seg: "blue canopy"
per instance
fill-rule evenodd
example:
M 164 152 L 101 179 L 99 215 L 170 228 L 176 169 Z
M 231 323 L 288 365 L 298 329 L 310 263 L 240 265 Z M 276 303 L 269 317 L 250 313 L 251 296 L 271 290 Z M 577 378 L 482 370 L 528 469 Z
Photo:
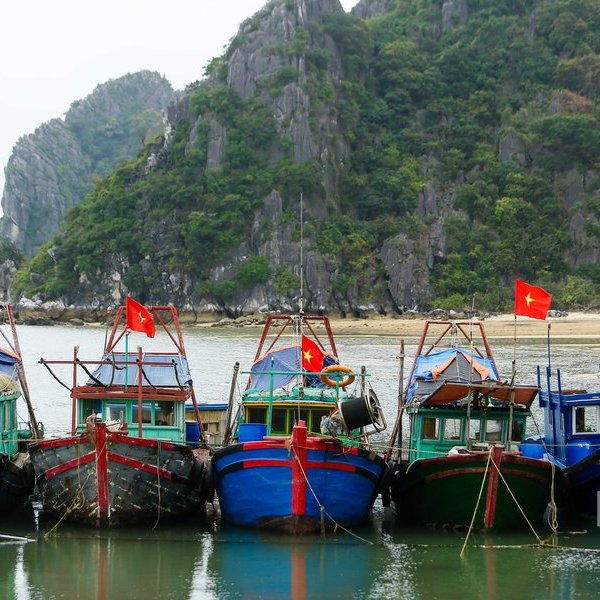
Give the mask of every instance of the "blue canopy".
M 407 404 L 417 396 L 426 396 L 430 394 L 445 381 L 468 383 L 486 381 L 497 381 L 499 377 L 492 358 L 485 358 L 467 351 L 463 348 L 451 348 L 425 355 L 417 356 L 407 395 Z
M 178 354 L 153 354 L 142 354 L 142 366 L 143 372 L 142 385 L 151 385 L 157 387 L 181 387 L 193 384 L 186 356 Z M 136 385 L 138 381 L 138 366 L 134 364 L 124 365 L 123 362 L 135 362 L 138 357 L 137 353 L 131 353 L 127 356 L 122 352 L 114 352 L 104 355 L 103 360 L 111 362 L 99 365 L 92 374 L 92 378 L 88 381 L 88 385 L 126 385 Z
M 15 364 L 20 361 L 20 357 L 8 350 L 0 348 L 0 373 L 3 373 L 9 375 L 14 379 L 16 379 L 16 373 Z
M 251 382 L 250 387 L 257 390 L 262 391 L 281 388 L 294 379 L 296 375 L 301 369 L 301 346 L 290 346 L 271 351 L 256 361 L 251 369 Z

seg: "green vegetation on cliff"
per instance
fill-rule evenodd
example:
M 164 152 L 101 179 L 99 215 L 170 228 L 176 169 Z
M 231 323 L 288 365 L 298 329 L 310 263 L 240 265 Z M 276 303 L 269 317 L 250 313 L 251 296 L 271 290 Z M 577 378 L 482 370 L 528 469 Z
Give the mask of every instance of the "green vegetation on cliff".
M 308 76 L 302 88 L 311 94 L 310 125 L 317 129 L 324 119 L 335 118 L 350 153 L 342 166 L 323 160 L 294 161 L 293 142 L 282 131 L 267 100 L 278 97 L 299 76 L 291 65 L 266 78 L 254 97 L 244 100 L 222 82 L 232 52 L 210 63 L 209 74 L 222 80 L 202 83 L 190 90 L 188 119 L 180 118 L 156 168 L 146 170 L 146 158 L 151 148 L 101 181 L 83 204 L 70 211 L 49 254 L 46 247 L 17 275 L 16 292 L 55 298 L 108 274 L 117 260 L 128 265 L 123 285 L 143 301 L 165 301 L 164 272 L 181 274 L 193 282 L 189 300 L 204 297 L 224 306 L 237 292 L 270 282 L 279 295 L 300 282 L 286 266 L 269 264 L 263 256 L 248 257 L 227 281 L 215 281 L 212 274 L 253 233 L 254 215 L 272 189 L 278 191 L 291 218 L 301 192 L 310 211 L 324 204 L 328 219 L 313 219 L 304 232 L 334 273 L 333 292 L 338 297 L 385 305 L 387 280 L 392 276 L 379 255 L 385 241 L 400 234 L 431 249 L 426 265 L 427 292 L 414 299 L 415 304 L 453 308 L 469 307 L 475 295 L 478 308 L 508 309 L 516 277 L 548 287 L 560 307 L 597 307 L 600 285 L 600 4 L 595 0 L 481 0 L 466 2 L 444 23 L 439 0 L 396 0 L 390 12 L 365 23 L 347 14 L 329 15 L 307 33 L 298 31 L 293 45 L 268 50 L 306 58 Z M 213 119 L 227 128 L 221 164 L 206 168 Z M 328 46 L 313 43 L 326 35 L 333 39 L 341 54 L 344 78 L 336 82 L 325 76 L 332 57 Z M 272 235 L 267 222 L 258 229 L 263 238 Z M 339 140 L 331 139 L 332 156 Z

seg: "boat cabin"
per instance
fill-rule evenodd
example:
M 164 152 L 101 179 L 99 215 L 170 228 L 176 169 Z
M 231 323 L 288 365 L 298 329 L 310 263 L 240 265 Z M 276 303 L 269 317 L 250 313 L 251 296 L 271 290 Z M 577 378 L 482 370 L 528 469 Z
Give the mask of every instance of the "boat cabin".
M 85 384 L 73 386 L 73 432 L 83 433 L 88 429 L 89 419 L 100 419 L 116 430 L 140 437 L 186 443 L 185 402 L 189 400 L 191 380 L 186 357 L 179 354 L 145 353 L 140 352 L 130 355 L 115 352 L 105 355 L 100 362 L 74 361 L 76 374 L 78 365 L 85 367 L 89 377 Z M 92 373 L 89 367 L 95 367 Z
M 544 418 L 545 444 L 549 452 L 561 467 L 567 467 L 575 464 L 600 448 L 600 392 L 589 392 L 585 390 L 562 390 L 562 384 L 560 370 L 556 371 L 557 390 L 549 391 L 549 377 L 547 373 L 548 387 L 539 394 L 540 407 L 544 409 Z M 540 374 L 538 369 L 538 380 Z
M 337 408 L 337 403 L 348 398 L 347 393 L 343 390 L 337 390 L 333 388 L 325 388 L 321 389 L 293 387 L 290 391 L 278 390 L 273 393 L 267 393 L 256 390 L 247 390 L 243 398 L 243 410 L 240 416 L 240 423 L 265 425 L 265 435 L 291 435 L 294 425 L 301 420 L 305 422 L 308 432 L 315 434 L 321 434 L 321 423 L 324 417 L 329 417 Z
M 522 441 L 525 433 L 526 419 L 530 414 L 530 410 L 518 409 L 513 410 L 511 419 L 510 411 L 506 408 L 472 409 L 469 414 L 463 407 L 436 408 L 408 406 L 407 410 L 410 420 L 410 435 L 409 462 L 419 459 L 446 456 L 452 449 L 485 450 L 495 444 L 516 445 Z

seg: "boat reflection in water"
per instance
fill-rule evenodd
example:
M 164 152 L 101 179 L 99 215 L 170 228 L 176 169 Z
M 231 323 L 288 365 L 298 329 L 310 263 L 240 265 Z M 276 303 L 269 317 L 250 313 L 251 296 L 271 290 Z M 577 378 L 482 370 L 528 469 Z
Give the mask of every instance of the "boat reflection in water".
M 268 533 L 222 526 L 220 530 L 214 537 L 215 546 L 208 559 L 208 577 L 212 580 L 215 598 L 259 598 L 270 599 L 288 598 L 295 600 L 310 598 L 340 598 L 369 597 L 369 591 L 376 577 L 377 563 L 380 553 L 370 544 L 348 535 L 321 537 L 317 536 L 289 537 Z
M 62 526 L 57 536 L 28 543 L 22 546 L 22 559 L 17 561 L 17 569 L 23 572 L 20 581 L 15 582 L 15 595 L 5 594 L 1 597 L 36 598 L 94 598 L 101 600 L 119 598 L 191 598 L 196 563 L 200 563 L 203 546 L 197 537 L 189 536 L 189 528 L 170 526 L 150 532 L 145 528 L 108 531 L 90 535 L 90 530 L 79 526 Z

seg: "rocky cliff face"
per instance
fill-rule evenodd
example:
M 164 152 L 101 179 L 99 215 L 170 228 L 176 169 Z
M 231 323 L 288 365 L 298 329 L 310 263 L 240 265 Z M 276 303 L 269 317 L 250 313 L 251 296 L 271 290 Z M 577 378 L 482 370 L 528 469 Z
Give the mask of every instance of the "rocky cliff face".
M 10 240 L 19 248 L 29 255 L 58 232 L 60 220 L 70 207 L 81 202 L 97 178 L 103 177 L 118 164 L 135 156 L 148 138 L 163 130 L 162 111 L 174 97 L 173 89 L 166 79 L 156 73 L 142 72 L 128 75 L 98 86 L 90 96 L 73 103 L 64 120 L 56 119 L 42 125 L 32 134 L 22 137 L 15 146 L 6 168 L 6 181 L 2 198 L 3 217 L 0 221 L 0 235 Z

